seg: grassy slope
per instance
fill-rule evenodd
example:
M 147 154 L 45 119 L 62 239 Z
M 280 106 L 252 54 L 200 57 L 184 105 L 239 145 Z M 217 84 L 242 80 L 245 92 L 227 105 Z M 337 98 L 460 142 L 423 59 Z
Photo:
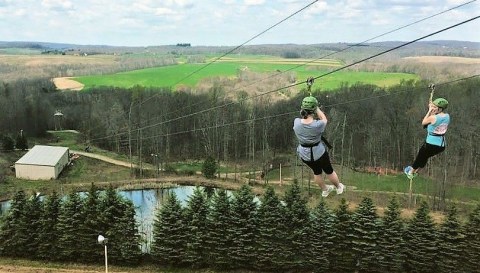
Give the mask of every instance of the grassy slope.
M 11 196 L 19 189 L 23 189 L 29 192 L 50 192 L 54 190 L 61 192 L 77 188 L 87 188 L 91 182 L 120 181 L 131 180 L 129 169 L 82 156 L 70 167 L 62 173 L 60 179 L 53 181 L 33 181 L 16 179 L 13 172 L 7 168 L 21 157 L 25 152 L 13 152 L 0 154 L 0 165 L 6 169 L 7 175 L 7 180 L 0 188 L 0 195 L 4 198 Z M 382 207 L 393 193 L 399 195 L 406 200 L 409 188 L 408 180 L 401 174 L 382 176 L 357 172 L 338 166 L 334 166 L 341 179 L 349 188 L 345 198 L 355 203 L 363 196 L 375 196 L 374 200 Z M 50 132 L 50 136 L 44 139 L 30 141 L 31 145 L 38 143 L 64 146 L 82 149 L 81 135 L 69 132 Z M 447 185 L 446 192 L 446 198 L 464 202 L 480 202 L 480 188 L 470 188 L 458 185 L 454 186 Z M 295 170 L 290 167 L 282 167 L 282 179 L 286 185 L 296 178 L 303 187 L 308 188 L 308 182 L 310 174 L 309 170 L 304 167 L 302 180 L 302 168 L 300 164 Z M 422 175 L 413 182 L 413 193 L 425 196 L 433 196 L 438 189 L 438 181 L 427 179 Z M 171 163 L 173 167 L 183 174 L 200 171 L 202 162 Z M 285 189 L 279 185 L 279 169 L 274 169 L 268 173 L 268 179 L 280 192 Z M 112 152 L 106 152 L 94 146 L 93 151 L 105 155 L 114 157 L 118 159 L 127 161 L 125 156 L 116 155 Z M 221 166 L 220 173 L 235 172 L 235 166 Z M 311 193 L 313 197 L 319 194 L 319 188 L 310 180 Z M 263 182 L 257 177 L 257 183 L 263 188 Z M 249 171 L 240 166 L 237 171 Z M 331 200 L 334 204 L 339 197 Z M 311 202 L 316 202 L 317 198 L 313 198 Z M 227 177 L 234 178 L 233 173 Z M 220 184 L 225 183 L 220 180 Z M 56 136 L 59 136 L 58 142 Z
M 201 79 L 218 76 L 235 77 L 240 69 L 248 68 L 248 70 L 255 72 L 273 73 L 277 74 L 281 71 L 295 72 L 298 81 L 302 81 L 311 76 L 315 77 L 320 76 L 326 73 L 331 69 L 341 67 L 343 64 L 336 60 L 329 59 L 316 61 L 304 59 L 284 59 L 271 57 L 266 59 L 266 57 L 255 59 L 251 57 L 245 57 L 226 58 L 206 66 L 207 63 L 195 64 L 182 64 L 170 66 L 145 69 L 107 75 L 99 75 L 79 77 L 75 79 L 85 85 L 86 89 L 96 86 L 113 86 L 129 88 L 135 85 L 140 85 L 148 87 L 169 87 L 181 82 L 181 84 L 192 86 L 198 83 Z M 343 83 L 353 84 L 359 82 L 374 84 L 380 86 L 390 86 L 398 83 L 403 79 L 407 80 L 412 79 L 418 79 L 416 75 L 401 73 L 361 72 L 340 71 L 324 77 L 316 83 L 316 87 L 330 90 L 338 87 Z M 312 62 L 307 65 L 302 65 L 307 62 Z

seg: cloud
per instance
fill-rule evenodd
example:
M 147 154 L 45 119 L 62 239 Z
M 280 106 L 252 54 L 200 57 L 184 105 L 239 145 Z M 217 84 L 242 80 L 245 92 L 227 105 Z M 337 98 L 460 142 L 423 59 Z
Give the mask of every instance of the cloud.
M 261 5 L 265 3 L 265 0 L 244 0 L 244 4 L 248 6 L 256 6 Z
M 170 44 L 183 41 L 198 45 L 238 45 L 314 1 L 312 0 L 279 0 L 275 1 L 257 0 L 72 0 L 0 0 L 0 40 L 20 40 L 121 45 L 149 45 Z M 307 43 L 360 41 L 464 3 L 468 0 L 338 0 L 320 0 L 250 43 Z M 432 28 L 435 30 L 475 16 L 480 7 L 479 1 L 428 20 L 394 35 L 382 39 L 401 39 L 405 40 L 414 38 L 421 32 L 425 34 Z M 480 40 L 478 33 L 480 19 L 447 32 L 441 37 L 462 37 L 476 41 Z M 55 26 L 55 32 L 51 32 L 51 26 Z
M 41 5 L 46 8 L 58 11 L 65 11 L 73 9 L 74 7 L 73 3 L 69 1 L 61 0 L 42 0 Z
M 14 0 L 0 0 L 0 7 L 6 7 L 14 4 Z
M 177 12 L 173 10 L 168 8 L 160 7 L 161 8 L 156 8 L 154 14 L 159 16 L 170 15 L 176 15 L 177 13 Z

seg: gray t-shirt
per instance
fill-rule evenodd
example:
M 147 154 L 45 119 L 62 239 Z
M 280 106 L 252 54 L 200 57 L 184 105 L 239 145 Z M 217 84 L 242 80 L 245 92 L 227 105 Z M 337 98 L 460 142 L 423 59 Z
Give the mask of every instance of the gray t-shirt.
M 312 148 L 314 157 L 313 160 L 317 160 L 323 155 L 325 151 L 325 147 L 321 139 L 322 133 L 324 132 L 326 124 L 324 120 L 315 120 L 309 124 L 302 124 L 300 118 L 295 118 L 293 128 L 299 144 L 297 148 L 297 152 L 301 159 L 307 161 L 311 161 L 311 150 Z M 312 147 L 302 147 L 300 144 L 308 145 L 318 143 L 319 145 Z

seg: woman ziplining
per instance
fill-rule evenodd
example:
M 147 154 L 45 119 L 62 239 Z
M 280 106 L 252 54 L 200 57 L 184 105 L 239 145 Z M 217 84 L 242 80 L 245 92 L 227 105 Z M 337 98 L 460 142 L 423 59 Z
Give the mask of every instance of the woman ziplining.
M 302 161 L 311 168 L 314 174 L 314 180 L 319 185 L 322 190 L 322 197 L 327 197 L 335 188 L 337 194 L 342 194 L 345 188 L 345 186 L 340 182 L 338 177 L 331 164 L 328 152 L 322 139 L 322 134 L 324 131 L 327 124 L 327 119 L 324 113 L 319 109 L 317 99 L 311 95 L 303 99 L 300 113 L 302 118 L 295 118 L 293 128 L 299 144 L 297 148 L 297 152 Z M 322 176 L 322 172 L 325 172 L 328 180 L 335 185 L 325 185 Z M 315 113 L 318 118 L 315 118 Z
M 426 127 L 427 133 L 426 140 L 419 150 L 417 155 L 412 165 L 405 167 L 404 172 L 409 179 L 413 179 L 417 174 L 418 170 L 425 167 L 429 158 L 434 156 L 444 151 L 446 146 L 445 137 L 450 121 L 450 115 L 444 112 L 448 105 L 448 101 L 444 98 L 438 98 L 432 101 L 434 85 L 429 85 L 432 90 L 429 102 L 428 110 L 422 121 L 422 125 Z

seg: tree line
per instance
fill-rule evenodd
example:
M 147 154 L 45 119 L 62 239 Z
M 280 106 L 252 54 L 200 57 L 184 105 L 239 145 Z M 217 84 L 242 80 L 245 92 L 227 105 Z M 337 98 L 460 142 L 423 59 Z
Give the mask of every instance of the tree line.
M 294 149 L 297 144 L 291 127 L 305 92 L 300 92 L 296 95 L 278 92 L 252 99 L 240 91 L 233 95 L 221 85 L 214 84 L 206 93 L 197 93 L 192 88 L 178 93 L 166 88 L 148 88 L 137 86 L 128 89 L 108 87 L 100 87 L 84 92 L 57 92 L 51 82 L 46 80 L 23 81 L 0 84 L 0 106 L 4 113 L 0 117 L 0 133 L 14 137 L 22 130 L 28 137 L 45 135 L 46 130 L 54 128 L 54 111 L 59 110 L 63 112 L 62 128 L 76 129 L 82 132 L 85 145 L 92 144 L 124 154 L 131 153 L 142 161 L 152 161 L 151 154 L 157 154 L 162 162 L 196 159 L 202 160 L 211 155 L 218 161 L 233 162 L 248 162 L 253 166 L 261 166 L 284 160 L 295 155 Z M 331 152 L 333 161 L 354 168 L 383 166 L 399 170 L 412 161 L 425 136 L 425 132 L 420 123 L 426 111 L 429 94 L 427 82 L 406 81 L 389 88 L 360 84 L 344 86 L 332 92 L 323 92 L 312 87 L 330 121 L 324 136 L 335 146 Z M 446 136 L 448 156 L 436 158 L 433 171 L 441 179 L 440 170 L 446 170 L 449 184 L 461 183 L 466 184 L 479 177 L 478 164 L 480 153 L 480 145 L 476 140 L 480 135 L 480 127 L 472 118 L 480 115 L 476 95 L 480 79 L 474 78 L 438 86 L 434 97 L 444 97 L 451 102 L 447 110 L 452 115 L 452 123 Z
M 400 205 L 394 196 L 382 217 L 377 214 L 375 205 L 369 197 L 365 197 L 356 209 L 350 209 L 345 199 L 333 210 L 322 201 L 310 210 L 298 183 L 294 183 L 281 199 L 270 186 L 258 200 L 247 185 L 230 195 L 224 190 L 206 191 L 197 187 L 184 207 L 172 192 L 161 207 L 157 208 L 153 231 L 153 241 L 150 251 L 141 256 L 139 236 L 134 223 L 134 211 L 131 203 L 120 198 L 111 187 L 100 197 L 93 186 L 84 199 L 74 192 L 64 200 L 54 194 L 41 201 L 36 195 L 29 198 L 22 192 L 18 192 L 7 215 L 2 219 L 0 229 L 0 256 L 69 262 L 100 263 L 102 259 L 102 248 L 96 244 L 96 236 L 104 233 L 109 240 L 109 259 L 115 264 L 131 264 L 152 263 L 162 267 L 225 270 L 247 270 L 291 272 L 477 272 L 480 265 L 480 204 L 471 212 L 466 223 L 459 222 L 455 207 L 450 207 L 446 218 L 439 224 L 435 224 L 430 214 L 428 204 L 424 201 L 410 220 L 400 218 Z
M 50 261 L 92 263 L 103 261 L 103 248 L 97 244 L 97 236 L 101 234 L 108 238 L 109 259 L 116 264 L 137 264 L 141 259 L 140 238 L 135 220 L 135 212 L 133 204 L 123 198 L 110 186 L 101 196 L 93 184 L 91 188 L 85 197 L 74 191 L 64 198 L 55 193 L 43 198 L 37 194 L 29 196 L 23 191 L 17 192 L 11 202 L 11 206 L 0 222 L 0 256 Z

